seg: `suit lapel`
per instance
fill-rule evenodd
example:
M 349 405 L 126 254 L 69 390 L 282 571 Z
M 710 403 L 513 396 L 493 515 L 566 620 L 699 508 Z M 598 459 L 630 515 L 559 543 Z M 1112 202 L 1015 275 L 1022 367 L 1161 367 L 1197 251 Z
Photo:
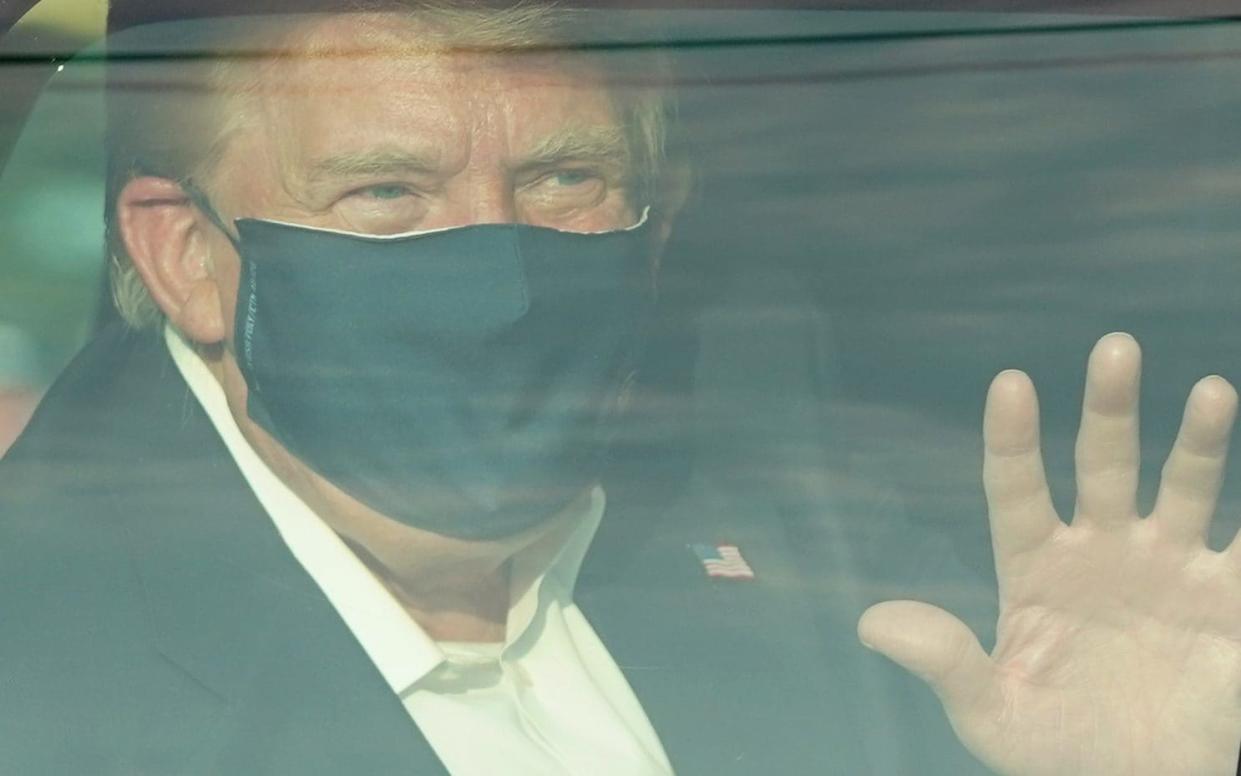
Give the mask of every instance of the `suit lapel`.
M 675 768 L 681 773 L 752 774 L 758 769 L 779 773 L 804 772 L 810 763 L 830 764 L 834 732 L 827 728 L 826 709 L 841 697 L 835 674 L 822 669 L 835 659 L 834 648 L 853 645 L 852 624 L 846 634 L 826 633 L 815 604 L 825 592 L 806 588 L 806 576 L 793 567 L 782 520 L 773 512 L 737 515 L 726 509 L 705 509 L 712 496 L 695 493 L 666 509 L 645 514 L 631 512 L 609 492 L 611 533 L 601 532 L 579 584 L 578 603 L 623 671 L 662 741 Z M 710 579 L 688 544 L 735 542 L 756 572 L 755 580 Z M 623 541 L 615 532 L 645 535 L 645 541 Z M 612 541 L 628 550 L 613 554 Z
M 443 773 L 444 769 L 416 726 L 327 600 L 289 552 L 171 362 L 161 342 L 130 339 L 113 351 L 124 354 L 109 392 L 118 400 L 105 410 L 113 414 L 108 491 L 114 513 L 123 516 L 126 536 L 146 603 L 155 647 L 162 654 L 229 707 L 214 731 L 202 731 L 213 740 L 220 772 L 340 773 L 345 771 Z

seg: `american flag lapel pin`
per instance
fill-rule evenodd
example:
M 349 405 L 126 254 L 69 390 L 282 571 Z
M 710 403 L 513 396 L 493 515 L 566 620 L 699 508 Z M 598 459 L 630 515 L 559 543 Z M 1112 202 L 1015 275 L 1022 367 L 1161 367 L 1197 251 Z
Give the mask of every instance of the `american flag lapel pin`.
M 747 580 L 753 580 L 755 576 L 754 571 L 746 561 L 736 545 L 718 543 L 714 544 L 688 544 L 689 549 L 696 555 L 703 567 L 708 577 Z

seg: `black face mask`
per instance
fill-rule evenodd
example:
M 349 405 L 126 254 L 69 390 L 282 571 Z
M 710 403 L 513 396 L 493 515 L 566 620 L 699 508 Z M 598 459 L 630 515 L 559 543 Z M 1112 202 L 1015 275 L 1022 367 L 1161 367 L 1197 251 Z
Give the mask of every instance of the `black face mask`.
M 624 231 L 583 234 L 523 225 L 479 225 L 391 237 L 374 237 L 243 218 L 236 222 L 241 269 L 235 324 L 236 355 L 249 390 L 247 414 L 310 468 L 362 503 L 407 525 L 462 539 L 494 539 L 517 534 L 555 515 L 598 479 L 624 387 L 629 382 L 653 305 L 649 231 L 644 222 Z

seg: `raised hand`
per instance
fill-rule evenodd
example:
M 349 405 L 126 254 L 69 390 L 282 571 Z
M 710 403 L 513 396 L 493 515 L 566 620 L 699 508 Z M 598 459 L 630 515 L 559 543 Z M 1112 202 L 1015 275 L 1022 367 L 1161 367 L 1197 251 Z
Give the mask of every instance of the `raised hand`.
M 1241 538 L 1222 553 L 1207 549 L 1204 538 L 1215 507 L 1237 404 L 1237 392 L 1222 377 L 1204 377 L 1190 393 L 1180 431 L 1164 469 L 1154 511 L 1143 520 L 1136 512 L 1139 455 L 1137 402 L 1141 355 L 1137 343 L 1124 333 L 1102 338 L 1090 356 L 1082 420 L 1076 447 L 1077 503 L 1071 524 L 1062 523 L 1052 505 L 1040 454 L 1037 398 L 1028 376 L 1015 370 L 999 374 L 992 383 L 986 404 L 984 477 L 1000 596 L 996 649 L 988 656 L 964 623 L 941 609 L 913 601 L 890 601 L 869 608 L 858 625 L 862 641 L 924 679 L 936 691 L 960 739 L 982 761 L 1003 774 L 1064 776 L 1234 774 L 1241 745 Z

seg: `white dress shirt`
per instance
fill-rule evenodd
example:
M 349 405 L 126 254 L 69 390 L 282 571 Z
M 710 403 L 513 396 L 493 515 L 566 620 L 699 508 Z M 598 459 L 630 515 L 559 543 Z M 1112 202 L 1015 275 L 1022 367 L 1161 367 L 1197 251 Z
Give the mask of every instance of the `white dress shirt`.
M 242 473 L 291 552 L 334 607 L 452 774 L 635 776 L 673 772 L 657 736 L 617 665 L 572 600 L 577 572 L 604 510 L 604 492 L 595 486 L 584 514 L 513 558 L 510 575 L 512 592 L 504 643 L 453 643 L 433 641 L 345 543 L 264 464 L 242 435 L 228 407 L 222 388 L 192 348 L 169 326 L 165 339 L 177 367 L 214 425 Z

